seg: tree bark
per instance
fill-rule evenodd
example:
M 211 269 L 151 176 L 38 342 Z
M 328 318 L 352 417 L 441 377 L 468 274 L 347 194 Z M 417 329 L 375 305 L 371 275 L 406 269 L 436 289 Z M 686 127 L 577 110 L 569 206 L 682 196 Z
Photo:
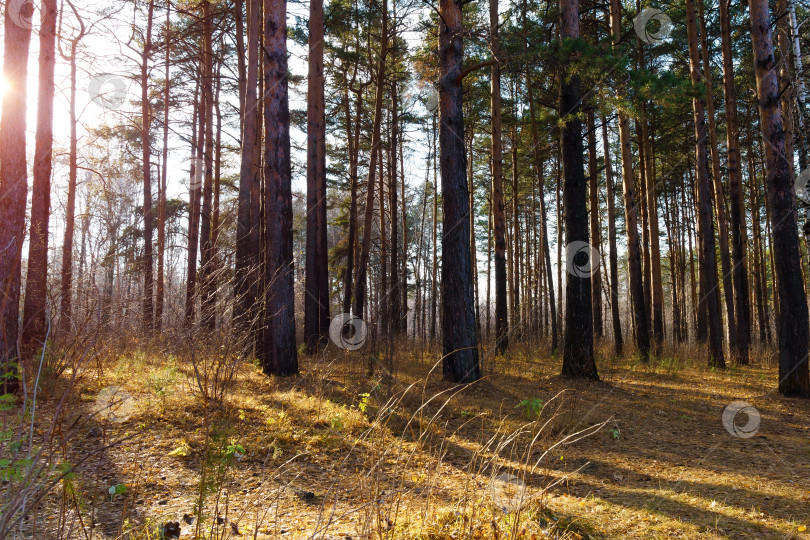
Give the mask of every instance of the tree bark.
M 254 315 L 254 309 L 257 298 L 257 283 L 259 268 L 259 217 L 252 209 L 253 197 L 260 183 L 259 172 L 255 164 L 259 151 L 257 147 L 260 114 L 257 94 L 261 13 L 261 0 L 247 0 L 247 63 L 241 146 L 241 156 L 237 216 L 235 267 L 236 276 L 234 293 L 236 297 L 235 310 L 235 318 L 244 330 L 249 327 Z
M 732 257 L 733 265 L 733 284 L 735 295 L 736 351 L 736 361 L 741 364 L 748 364 L 751 320 L 747 264 L 747 230 L 743 200 L 739 134 L 737 115 L 737 98 L 734 75 L 730 16 L 729 12 L 730 0 L 720 0 L 719 5 L 720 10 L 721 40 L 727 143 L 727 163 L 729 182 Z
M 198 106 L 196 98 L 192 125 L 191 156 L 189 192 L 189 211 L 187 273 L 186 296 L 184 322 L 186 326 L 193 324 L 195 319 L 195 306 L 197 291 L 197 263 L 199 243 L 200 223 L 200 203 L 202 188 L 202 177 L 205 171 L 199 170 L 204 167 L 200 149 L 202 145 L 205 134 L 204 120 L 202 112 L 205 106 L 205 92 L 200 92 L 202 85 L 200 80 L 195 91 L 195 98 L 200 97 L 200 102 Z
M 313 354 L 327 344 L 329 326 L 329 294 L 326 207 L 326 135 L 324 81 L 324 16 L 322 0 L 310 0 L 307 110 L 307 214 L 304 317 L 304 335 L 307 352 Z
M 37 347 L 45 346 L 48 324 L 46 311 L 47 289 L 50 200 L 53 147 L 53 119 L 56 24 L 58 9 L 56 0 L 43 0 L 39 33 L 39 62 L 37 127 L 33 174 L 33 183 L 26 290 L 23 313 L 22 347 L 33 353 Z
M 754 62 L 762 133 L 765 144 L 766 179 L 768 187 L 768 199 L 773 237 L 774 263 L 778 288 L 779 310 L 779 392 L 786 396 L 810 397 L 810 374 L 808 370 L 808 342 L 810 338 L 810 328 L 808 324 L 808 310 L 800 265 L 800 256 L 795 203 L 785 149 L 785 136 L 782 126 L 779 93 L 770 23 L 770 11 L 766 0 L 749 0 Z
M 466 173 L 462 100 L 462 82 L 459 77 L 463 59 L 463 41 L 462 4 L 460 0 L 440 0 L 439 49 L 439 66 L 440 156 L 444 219 L 442 242 L 442 267 L 441 284 L 442 306 L 443 376 L 446 381 L 457 383 L 471 383 L 481 378 L 474 312 L 469 223 L 469 196 Z
M 386 66 L 386 58 L 388 50 L 388 7 L 387 0 L 382 1 L 382 16 L 380 53 L 377 67 L 373 125 L 367 182 L 367 196 L 364 220 L 363 235 L 355 288 L 355 297 L 354 314 L 358 317 L 363 317 L 363 312 L 366 302 L 366 284 L 371 242 L 375 187 L 374 182 L 377 169 L 377 163 L 380 158 L 381 150 L 381 125 L 383 110 L 382 111 Z
M 0 230 L 0 286 L 0 311 L 2 315 L 2 327 L 0 331 L 0 362 L 4 373 L 12 373 L 11 377 L 2 377 L 6 392 L 16 391 L 19 385 L 13 363 L 18 359 L 18 329 L 21 275 L 21 259 L 25 233 L 25 219 L 27 192 L 26 140 L 26 115 L 28 58 L 31 33 L 30 25 L 25 24 L 26 18 L 33 16 L 33 3 L 24 3 L 17 8 L 21 11 L 15 12 L 7 5 L 4 20 L 4 47 L 3 76 L 9 85 L 3 97 L 2 116 L 0 120 L 0 214 L 4 223 Z
M 569 72 L 568 63 L 574 60 L 573 55 L 564 62 L 561 74 L 561 85 L 560 102 L 562 170 L 564 181 L 565 226 L 567 251 L 566 264 L 568 271 L 566 282 L 566 317 L 562 374 L 569 377 L 598 379 L 593 353 L 593 331 L 591 285 L 591 269 L 594 265 L 588 232 L 587 187 L 584 171 L 582 123 L 578 116 L 581 110 L 581 95 L 579 77 Z M 560 35 L 563 40 L 579 38 L 579 0 L 560 0 Z
M 491 87 L 490 94 L 491 116 L 492 180 L 492 208 L 494 225 L 495 315 L 496 350 L 501 353 L 508 349 L 509 335 L 507 292 L 505 220 L 504 211 L 502 138 L 501 123 L 501 92 L 500 63 L 497 58 L 491 67 Z M 490 49 L 495 56 L 500 53 L 498 0 L 489 0 L 490 29 Z
M 638 224 L 638 218 L 635 193 L 630 131 L 628 119 L 625 113 L 620 111 L 618 115 L 619 133 L 619 139 L 621 151 L 624 200 L 628 250 L 628 263 L 630 278 L 630 292 L 636 329 L 636 341 L 639 353 L 643 362 L 649 358 L 650 339 L 645 310 L 641 262 L 641 249 L 639 241 Z M 620 2 L 616 0 L 611 0 L 610 14 L 611 20 L 611 30 L 614 48 L 618 47 L 621 37 L 621 23 Z M 624 88 L 620 87 L 617 91 L 620 95 L 624 96 Z
M 85 27 L 75 8 L 71 6 L 81 25 L 79 34 L 71 41 L 70 73 L 70 103 L 69 107 L 70 127 L 69 170 L 68 189 L 65 214 L 65 228 L 62 249 L 60 320 L 60 333 L 68 332 L 72 326 L 73 308 L 72 304 L 73 280 L 73 244 L 75 229 L 75 207 L 77 176 L 77 157 L 78 151 L 77 144 L 77 114 L 76 110 L 77 74 L 76 56 L 79 43 L 85 33 Z
M 540 158 L 540 144 L 535 111 L 532 86 L 531 82 L 527 79 L 527 87 L 533 143 L 535 166 L 538 177 L 538 182 L 540 205 L 541 238 L 543 255 L 545 262 L 546 277 L 549 296 L 550 310 L 550 320 L 552 342 L 551 349 L 553 355 L 558 348 L 558 328 L 553 275 L 553 268 L 551 264 L 549 240 L 548 236 L 547 215 L 545 197 L 544 164 Z
M 158 209 L 157 276 L 155 306 L 155 330 L 159 334 L 162 330 L 165 288 L 164 268 L 165 264 L 166 211 L 166 203 L 168 163 L 169 118 L 171 90 L 170 79 L 171 25 L 171 4 L 167 3 L 165 32 L 166 40 L 164 44 L 165 48 L 165 69 L 164 73 L 165 81 L 164 95 L 163 128 L 162 171 L 158 191 Z
M 615 200 L 614 193 L 612 163 L 609 138 L 606 118 L 602 115 L 601 119 L 602 127 L 602 137 L 605 163 L 606 189 L 608 219 L 610 290 L 611 315 L 614 341 L 614 352 L 616 357 L 622 356 L 623 341 L 619 309 L 617 240 L 615 217 Z
M 298 374 L 298 365 L 295 332 L 293 247 L 292 236 L 292 206 L 288 85 L 286 0 L 264 0 L 265 11 L 264 44 L 265 84 L 264 107 L 265 131 L 265 166 L 264 175 L 266 186 L 265 208 L 266 212 L 266 301 L 265 348 L 263 358 L 263 369 L 266 374 L 284 376 Z
M 200 262 L 201 324 L 208 329 L 214 328 L 216 321 L 215 309 L 214 262 L 214 249 L 212 229 L 212 208 L 214 173 L 214 124 L 213 120 L 214 108 L 214 78 L 213 28 L 210 2 L 203 2 L 202 24 L 203 30 L 203 65 L 202 82 L 203 104 L 202 115 L 205 128 L 205 139 L 202 152 L 204 167 L 200 229 L 201 258 Z
M 714 191 L 716 218 L 719 231 L 719 250 L 721 262 L 723 289 L 729 335 L 729 347 L 732 351 L 737 349 L 736 341 L 738 335 L 734 302 L 733 271 L 729 255 L 729 237 L 725 195 L 720 172 L 720 162 L 714 103 L 713 79 L 709 59 L 709 50 L 703 2 L 697 2 L 701 52 L 706 90 L 706 112 L 708 119 L 708 128 L 712 178 Z
M 705 272 L 701 284 L 699 304 L 703 304 L 706 310 L 709 342 L 710 365 L 717 367 L 725 367 L 722 340 L 722 326 L 716 290 L 718 286 L 714 229 L 711 202 L 711 182 L 709 176 L 709 158 L 707 148 L 707 134 L 704 104 L 701 97 L 695 95 L 692 101 L 695 127 L 697 183 L 699 218 L 700 262 Z M 690 61 L 690 73 L 693 86 L 698 86 L 702 81 L 701 64 L 698 49 L 698 38 L 694 0 L 686 0 L 686 6 Z
M 152 28 L 154 9 L 154 0 L 150 0 L 148 7 L 145 38 L 141 58 L 141 126 L 143 191 L 144 237 L 143 273 L 144 285 L 142 304 L 143 310 L 143 328 L 145 332 L 152 331 L 154 324 L 154 304 L 153 300 L 154 288 L 153 261 L 153 231 L 151 165 L 151 138 L 150 134 L 151 116 L 149 97 L 149 61 L 152 45 Z
M 595 250 L 594 253 L 598 253 L 601 242 L 601 225 L 599 203 L 599 189 L 596 146 L 596 132 L 594 112 L 591 108 L 587 113 L 587 134 L 589 157 L 589 176 L 588 185 L 590 213 L 590 241 Z M 592 284 L 592 314 L 594 338 L 601 338 L 603 334 L 601 279 L 601 260 L 591 261 L 593 265 Z

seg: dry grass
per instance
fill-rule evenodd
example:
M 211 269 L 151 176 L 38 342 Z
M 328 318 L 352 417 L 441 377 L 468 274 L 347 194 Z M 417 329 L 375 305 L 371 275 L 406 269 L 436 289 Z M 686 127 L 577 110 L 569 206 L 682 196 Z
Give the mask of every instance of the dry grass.
M 367 378 L 367 355 L 330 350 L 322 357 L 302 359 L 299 378 L 269 379 L 252 365 L 241 363 L 220 407 L 201 398 L 192 368 L 183 356 L 136 352 L 114 354 L 104 367 L 83 378 L 76 414 L 90 411 L 100 390 L 113 384 L 128 390 L 139 406 L 123 424 L 94 418 L 69 448 L 69 455 L 92 455 L 71 480 L 80 501 L 66 517 L 56 518 L 65 493 L 55 490 L 39 512 L 40 538 L 55 538 L 56 521 L 82 518 L 74 538 L 159 538 L 159 525 L 178 520 L 186 537 L 232 538 L 237 532 L 247 538 L 433 538 L 805 538 L 810 521 L 810 402 L 780 398 L 775 392 L 776 369 L 760 366 L 715 371 L 691 362 L 663 359 L 645 365 L 623 360 L 599 361 L 602 383 L 571 381 L 557 377 L 560 362 L 525 348 L 488 361 L 485 380 L 463 389 L 440 382 L 436 354 L 396 353 L 396 380 L 389 388 L 382 378 Z M 762 416 L 757 436 L 745 440 L 731 436 L 720 421 L 724 406 L 739 399 L 753 404 Z M 181 516 L 194 514 L 201 501 L 203 522 L 185 523 Z M 126 485 L 126 493 L 111 497 L 108 490 L 113 485 Z

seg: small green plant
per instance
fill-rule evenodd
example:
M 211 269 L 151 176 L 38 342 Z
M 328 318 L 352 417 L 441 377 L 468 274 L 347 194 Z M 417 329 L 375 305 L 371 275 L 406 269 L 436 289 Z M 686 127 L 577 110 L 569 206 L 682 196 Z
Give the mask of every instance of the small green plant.
M 620 433 L 618 429 L 617 428 L 613 428 L 607 431 L 610 433 L 614 440 L 618 440 L 620 437 Z
M 126 493 L 127 489 L 125 484 L 121 483 L 122 484 L 117 484 L 109 486 L 108 492 L 110 496 L 110 501 L 112 502 L 116 495 L 123 495 Z
M 523 400 L 518 404 L 518 408 L 522 408 L 526 416 L 530 420 L 540 416 L 544 405 L 544 401 L 539 398 L 532 398 Z
M 359 394 L 360 400 L 358 404 L 358 408 L 361 412 L 365 413 L 368 407 L 370 399 L 370 393 L 367 392 Z

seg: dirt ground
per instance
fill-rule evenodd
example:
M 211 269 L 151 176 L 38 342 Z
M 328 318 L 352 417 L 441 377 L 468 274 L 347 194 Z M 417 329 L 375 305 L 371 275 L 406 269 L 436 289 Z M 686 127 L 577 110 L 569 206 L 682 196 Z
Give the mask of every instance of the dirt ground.
M 169 355 L 123 354 L 111 368 L 85 378 L 77 410 L 93 411 L 104 388 L 119 386 L 131 395 L 131 408 L 112 418 L 97 415 L 81 429 L 69 452 L 85 458 L 72 481 L 77 497 L 71 499 L 61 487 L 53 492 L 36 518 L 35 538 L 55 538 L 57 528 L 75 530 L 74 538 L 159 538 L 164 524 L 178 522 L 181 538 L 382 538 L 810 538 L 810 401 L 781 398 L 776 392 L 776 368 L 759 366 L 712 370 L 700 364 L 656 359 L 648 365 L 626 360 L 598 361 L 602 382 L 571 381 L 557 376 L 561 361 L 527 350 L 484 361 L 485 379 L 466 388 L 441 383 L 437 355 L 418 350 L 397 354 L 394 378 L 367 375 L 367 355 L 329 351 L 322 357 L 301 359 L 301 376 L 284 379 L 267 378 L 253 365 L 242 363 L 221 405 L 204 407 L 192 368 Z M 753 406 L 733 417 L 738 400 Z M 172 526 L 162 536 L 175 537 Z M 194 511 L 202 506 L 202 523 Z

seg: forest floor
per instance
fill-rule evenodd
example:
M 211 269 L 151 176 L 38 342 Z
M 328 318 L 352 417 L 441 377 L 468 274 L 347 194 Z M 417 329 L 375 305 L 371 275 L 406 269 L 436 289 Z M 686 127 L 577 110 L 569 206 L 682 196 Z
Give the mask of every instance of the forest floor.
M 73 505 L 61 489 L 53 490 L 37 518 L 35 538 L 51 538 L 57 528 L 75 527 L 75 538 L 160 538 L 160 526 L 178 521 L 181 538 L 422 538 L 810 538 L 810 402 L 779 397 L 775 367 L 755 366 L 713 370 L 695 363 L 657 359 L 646 365 L 630 360 L 598 361 L 601 382 L 580 382 L 559 378 L 560 358 L 540 358 L 526 350 L 484 362 L 485 379 L 462 389 L 441 382 L 437 355 L 411 349 L 396 356 L 398 368 L 393 380 L 367 376 L 367 355 L 329 351 L 329 357 L 301 358 L 301 376 L 283 379 L 265 377 L 253 364 L 241 363 L 220 404 L 203 405 L 193 367 L 171 356 L 147 353 L 120 354 L 113 363 L 84 377 L 75 413 L 92 411 L 110 388 L 118 386 L 129 394 L 123 414 L 105 418 L 96 415 L 81 428 L 68 453 L 83 461 L 72 479 Z M 762 419 L 754 437 L 732 436 L 721 419 L 725 406 L 740 399 L 752 404 Z M 195 516 L 197 506 L 204 508 L 201 522 Z M 171 526 L 162 536 L 176 537 Z M 746 425 L 745 413 L 735 424 Z

